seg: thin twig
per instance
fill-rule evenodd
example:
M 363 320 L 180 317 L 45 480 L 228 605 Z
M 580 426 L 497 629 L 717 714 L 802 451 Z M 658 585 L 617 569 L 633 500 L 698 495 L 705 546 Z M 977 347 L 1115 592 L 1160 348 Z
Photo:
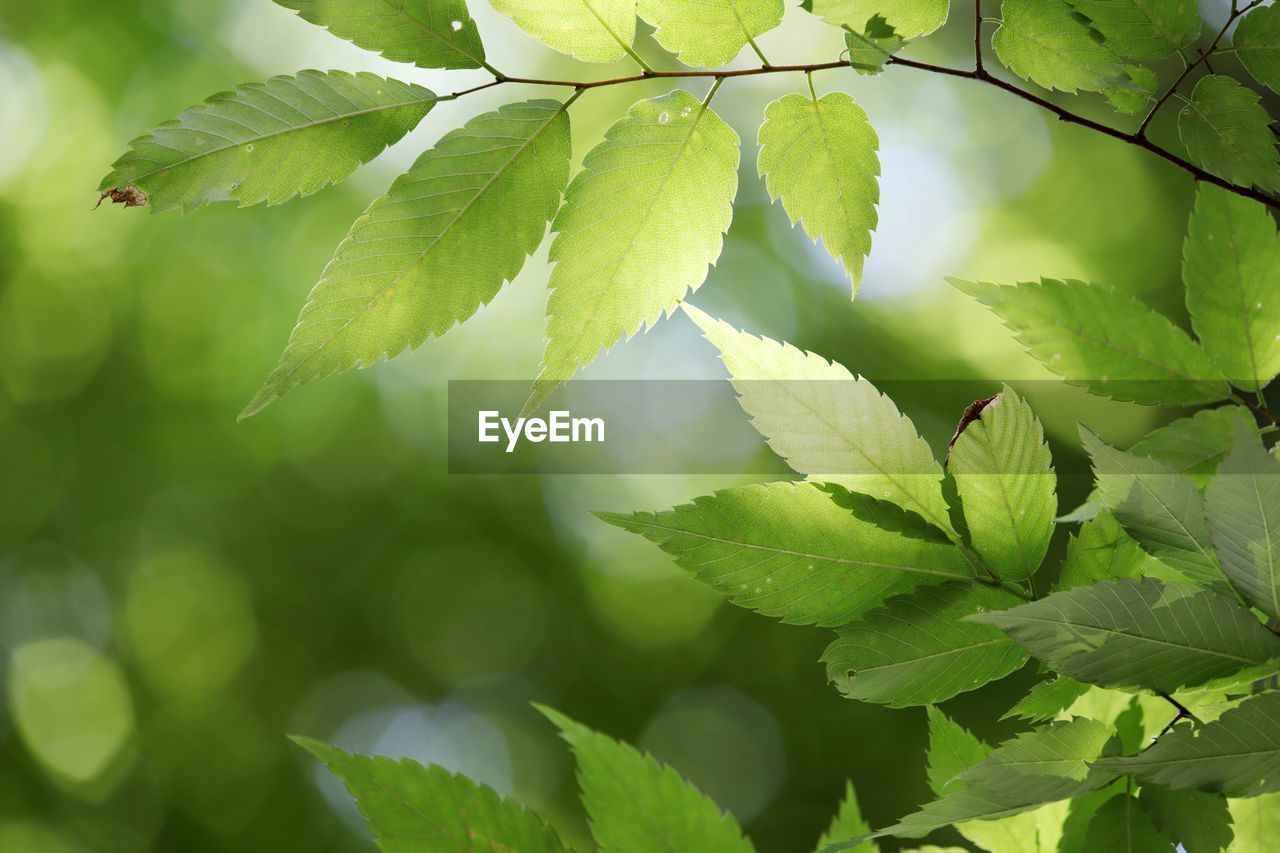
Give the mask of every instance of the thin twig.
M 974 41 L 975 73 L 981 76 L 984 72 L 982 49 L 982 4 L 981 0 L 974 0 Z

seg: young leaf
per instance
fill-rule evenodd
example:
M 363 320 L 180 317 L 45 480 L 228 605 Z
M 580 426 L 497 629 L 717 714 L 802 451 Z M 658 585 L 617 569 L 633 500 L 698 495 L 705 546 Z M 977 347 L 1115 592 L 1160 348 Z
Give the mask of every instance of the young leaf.
M 1272 661 L 1280 656 L 1280 639 L 1266 630 L 1249 611 L 1227 598 L 1186 585 L 1166 584 L 1155 579 L 1110 581 L 1058 593 L 1009 610 L 971 615 L 967 620 L 1000 627 L 1046 665 L 1075 679 L 1104 687 L 1139 688 L 1168 693 L 1264 664 L 1274 671 Z
M 512 19 L 519 28 L 552 49 L 585 62 L 611 63 L 629 53 L 635 36 L 636 18 L 636 0 L 489 0 L 494 9 Z
M 1008 286 L 953 280 L 952 284 L 994 310 L 1032 355 L 1050 371 L 1101 396 L 1149 405 L 1210 403 L 1228 397 L 1230 389 L 1206 354 L 1186 333 L 1128 293 L 1106 285 L 1088 284 L 1080 281 L 1045 279 Z
M 1007 385 L 1002 392 L 985 405 L 975 419 L 961 427 L 951 447 L 947 468 L 954 478 L 974 549 L 1001 578 L 1018 580 L 1030 577 L 1039 567 L 1047 551 L 1057 511 L 1056 482 L 1050 451 L 1044 440 L 1043 428 L 1032 409 Z
M 922 588 L 887 600 L 882 608 L 868 612 L 857 621 L 840 629 L 838 639 L 831 643 L 822 656 L 829 678 L 845 697 L 899 708 L 940 702 L 1002 678 L 1024 665 L 1028 656 L 1002 632 L 990 627 L 960 621 L 966 615 L 1016 606 L 1022 599 L 1007 590 L 971 583 Z
M 1280 6 L 1266 5 L 1252 10 L 1241 20 L 1234 33 L 1232 43 L 1236 56 L 1255 79 L 1273 91 L 1280 92 Z
M 1091 689 L 1088 685 L 1065 676 L 1059 676 L 1037 683 L 1025 696 L 999 719 L 1022 719 L 1032 723 L 1046 722 L 1058 716 L 1067 709 L 1078 699 Z
M 1178 116 L 1178 131 L 1190 159 L 1209 172 L 1240 186 L 1256 186 L 1267 191 L 1280 191 L 1280 157 L 1271 128 L 1272 119 L 1260 102 L 1260 96 L 1233 79 L 1222 75 L 1207 75 L 1197 83 L 1190 99 Z
M 1147 785 L 1142 788 L 1138 801 L 1154 825 L 1168 839 L 1179 845 L 1188 853 L 1218 853 L 1228 848 L 1233 838 L 1233 834 L 1227 800 L 1219 795 L 1190 790 L 1176 791 L 1158 786 Z
M 1230 450 L 1238 425 L 1254 426 L 1253 416 L 1241 406 L 1225 406 L 1220 408 L 1200 410 L 1192 416 L 1178 419 L 1165 426 L 1150 432 L 1130 448 L 1131 454 L 1152 458 L 1173 469 L 1176 473 L 1186 476 L 1202 488 L 1207 485 L 1218 466 Z
M 1280 835 L 1280 793 L 1254 797 L 1228 800 L 1228 808 L 1231 816 L 1237 851 L 1266 850 Z
M 1143 781 L 1178 789 L 1196 789 L 1223 793 L 1229 797 L 1251 797 L 1280 790 L 1280 693 L 1268 692 L 1252 697 L 1214 721 L 1201 726 L 1179 725 L 1163 736 L 1153 745 L 1137 755 L 1104 759 L 1095 763 L 1095 767 L 1105 772 L 1133 775 Z
M 954 537 L 941 487 L 943 474 L 930 449 L 906 417 L 868 381 L 815 354 L 803 352 L 787 344 L 741 332 L 685 302 L 683 309 L 720 351 L 744 410 L 770 445 L 794 469 L 814 480 L 834 483 L 899 505 Z
M 662 47 L 678 56 L 681 62 L 690 66 L 716 67 L 731 62 L 748 43 L 781 23 L 784 9 L 782 0 L 638 0 L 638 10 L 641 18 L 655 27 L 654 38 Z
M 929 745 L 927 753 L 927 777 L 929 786 L 935 795 L 940 797 L 950 792 L 964 790 L 968 784 L 955 778 L 963 772 L 979 763 L 991 753 L 992 748 L 955 722 L 934 706 L 927 706 Z
M 1256 390 L 1266 385 L 1280 370 L 1280 244 L 1280 235 L 1268 209 L 1261 204 L 1204 183 L 1198 191 L 1183 250 L 1183 277 L 1186 284 L 1186 299 L 1193 327 L 1204 348 L 1227 378 L 1239 387 Z
M 779 482 L 724 490 L 665 513 L 598 514 L 604 521 L 650 539 L 703 582 L 728 595 L 734 603 L 792 623 L 835 627 L 848 623 L 887 598 L 922 585 L 973 578 L 973 569 L 955 546 L 911 538 L 854 517 L 814 484 Z
M 592 834 L 601 850 L 622 853 L 656 853 L 660 851 L 706 851 L 710 853 L 750 853 L 753 849 L 734 820 L 670 768 L 631 746 L 591 730 L 552 709 L 538 707 L 558 728 L 573 750 L 577 762 L 582 801 L 590 819 Z
M 135 140 L 101 183 L 102 192 L 136 186 L 156 212 L 178 207 L 187 212 L 216 201 L 235 201 L 242 207 L 259 203 L 278 204 L 299 195 L 306 196 L 345 178 L 414 128 L 436 103 L 436 96 L 425 88 L 366 73 L 304 71 L 295 76 L 277 76 L 262 84 L 244 84 L 232 92 L 222 92 Z
M 704 104 L 685 91 L 680 90 L 634 104 L 626 117 L 611 127 L 604 141 L 585 156 L 582 171 L 573 179 L 552 228 L 557 232 L 549 257 L 556 264 L 550 279 L 546 349 L 538 385 L 526 408 L 532 410 L 561 382 L 622 338 L 652 325 L 705 279 L 709 265 L 719 257 L 736 193 L 739 141 L 737 134 Z
M 1201 14 L 1196 0 L 1068 0 L 1074 8 L 1089 19 L 1094 29 L 1102 35 L 1107 45 L 1119 56 L 1139 60 L 1152 60 L 1165 58 L 1192 43 L 1200 33 L 1202 26 Z
M 494 297 L 505 281 L 511 280 L 541 241 L 568 179 L 571 129 L 564 103 L 536 100 L 508 105 L 474 119 L 446 135 L 357 220 L 305 304 L 281 360 L 241 417 L 252 415 L 299 384 L 353 367 L 369 365 L 445 333 Z
M 466 69 L 483 67 L 486 55 L 475 24 L 469 14 L 464 0 L 292 0 L 273 0 L 278 4 L 295 11 L 306 21 L 326 28 L 336 36 L 395 61 L 411 62 L 422 68 Z
M 838 811 L 831 824 L 818 842 L 815 851 L 821 851 L 831 844 L 870 834 L 871 828 L 862 817 L 854 788 L 851 782 L 846 782 L 845 794 Z M 879 848 L 874 841 L 868 840 L 844 849 L 857 853 L 877 853 Z
M 386 853 L 412 853 L 426 849 L 468 851 L 520 850 L 530 853 L 558 853 L 569 850 L 538 816 L 487 787 L 435 765 L 426 767 L 407 759 L 397 761 L 386 757 L 351 754 L 321 742 L 304 738 L 294 738 L 295 742 L 316 756 L 344 783 L 377 838 L 379 848 Z
M 1096 39 L 1086 23 L 1076 15 L 1067 0 L 1003 0 L 1001 7 L 1002 19 L 992 41 L 997 57 L 1014 73 L 1045 88 L 1068 92 L 1084 91 L 1101 92 L 1113 89 L 1131 88 L 1133 84 L 1117 56 L 1107 47 Z
M 1086 850 L 1109 851 L 1116 853 L 1170 853 L 1171 846 L 1168 840 L 1160 834 L 1147 815 L 1140 807 L 1136 798 L 1126 793 L 1120 793 L 1106 801 L 1093 815 L 1086 831 L 1084 846 Z
M 1091 586 L 1098 581 L 1126 578 L 1135 579 L 1142 576 L 1144 567 L 1151 559 L 1125 531 L 1110 512 L 1103 510 L 1099 515 L 1083 524 L 1078 533 L 1069 538 L 1067 555 L 1056 589 Z
M 951 0 L 802 0 L 801 6 L 830 24 L 856 31 L 865 31 L 868 23 L 874 17 L 880 17 L 904 39 L 914 39 L 930 33 L 941 27 L 947 20 Z
M 882 72 L 886 63 L 906 42 L 880 15 L 870 18 L 863 31 L 847 30 L 845 37 L 850 65 L 861 74 L 872 75 Z
M 1194 582 L 1223 594 L 1230 594 L 1231 590 L 1217 558 L 1205 515 L 1203 495 L 1190 480 L 1177 474 L 1172 468 L 1155 460 L 1126 453 L 1106 444 L 1088 430 L 1081 428 L 1082 442 L 1092 459 L 1099 500 L 1144 549 Z
M 821 239 L 830 256 L 842 262 L 851 280 L 854 295 L 861 281 L 864 259 L 870 250 L 871 234 L 877 223 L 879 161 L 877 157 L 878 139 L 861 107 L 847 94 L 835 91 L 819 98 L 790 94 L 768 105 L 759 134 L 758 170 L 772 199 L 781 201 L 792 223 L 802 223 L 811 240 Z
M 1232 449 L 1205 491 L 1205 507 L 1207 520 L 1224 572 L 1247 602 L 1274 618 L 1280 617 L 1280 462 L 1265 449 L 1256 431 L 1239 424 Z

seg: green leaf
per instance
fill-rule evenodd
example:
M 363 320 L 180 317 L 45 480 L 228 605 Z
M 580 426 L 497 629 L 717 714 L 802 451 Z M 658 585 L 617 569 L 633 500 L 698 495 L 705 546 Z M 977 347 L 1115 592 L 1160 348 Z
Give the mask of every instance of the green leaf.
M 1002 19 L 992 41 L 997 57 L 1014 73 L 1045 88 L 1068 92 L 1084 91 L 1099 92 L 1120 88 L 1131 88 L 1133 84 L 1117 56 L 1096 38 L 1086 22 L 1076 15 L 1067 0 L 1003 0 L 1001 7 Z
M 593 731 L 550 708 L 538 707 L 561 731 L 562 737 L 571 745 L 576 759 L 583 803 L 591 823 L 592 834 L 603 853 L 655 853 L 659 851 L 701 851 L 708 853 L 750 853 L 753 849 L 734 820 L 669 767 L 629 745 Z
M 739 141 L 737 134 L 705 105 L 683 90 L 636 103 L 585 158 L 582 171 L 573 179 L 552 228 L 557 232 L 549 257 L 556 264 L 550 279 L 546 349 L 538 385 L 526 408 L 533 410 L 557 385 L 622 338 L 654 324 L 706 278 L 708 267 L 719 256 L 736 194 Z
M 469 14 L 464 0 L 303 0 L 273 0 L 278 4 L 295 11 L 306 21 L 326 28 L 336 36 L 395 61 L 411 62 L 422 68 L 466 69 L 483 67 L 485 52 L 475 24 Z
M 655 27 L 654 38 L 665 49 L 676 54 L 684 64 L 696 67 L 714 67 L 729 63 L 750 41 L 781 24 L 784 8 L 782 0 L 638 0 L 638 10 L 641 18 Z
M 816 242 L 820 238 L 829 254 L 845 266 L 855 295 L 861 281 L 864 260 L 871 248 L 871 234 L 877 223 L 879 161 L 877 156 L 878 140 L 865 112 L 846 94 L 834 91 L 819 98 L 790 94 L 768 105 L 759 134 L 758 170 L 772 199 L 781 201 L 792 223 L 802 223 L 807 235 Z
M 280 361 L 241 417 L 252 415 L 297 385 L 352 367 L 371 365 L 446 332 L 495 296 L 505 281 L 510 281 L 542 240 L 569 176 L 570 127 L 565 105 L 549 99 L 508 105 L 473 119 L 445 136 L 358 219 L 308 298 Z
M 886 63 L 906 42 L 880 15 L 871 18 L 861 31 L 847 30 L 845 37 L 850 65 L 858 72 L 865 75 L 874 75 L 882 72 Z
M 1110 776 L 1090 770 L 1089 763 L 1098 758 L 1111 735 L 1110 728 L 1096 721 L 1082 718 L 1067 722 L 1059 722 L 1019 735 L 996 749 L 978 764 L 960 773 L 955 779 L 968 783 L 963 789 L 953 791 L 954 780 L 942 797 L 877 834 L 917 837 L 939 828 L 969 820 L 989 820 L 1007 817 L 1034 809 L 1046 803 L 1077 797 L 1105 784 Z
M 1122 793 L 1114 796 L 1108 800 L 1096 811 L 1088 824 L 1084 844 L 1085 850 L 1104 851 L 1111 853 L 1170 853 L 1171 846 L 1168 840 L 1159 833 L 1134 796 Z
M 1242 852 L 1268 849 L 1280 835 L 1280 793 L 1254 797 L 1228 800 L 1228 806 L 1233 825 L 1236 845 L 1234 850 Z
M 975 614 L 967 620 L 1001 628 L 1046 665 L 1075 679 L 1104 687 L 1139 688 L 1168 693 L 1267 663 L 1280 656 L 1280 639 L 1266 630 L 1251 613 L 1228 598 L 1185 585 L 1146 579 L 1110 581 L 1052 594 L 1043 599 L 1004 611 Z
M 489 0 L 494 9 L 512 19 L 519 28 L 552 49 L 585 62 L 611 63 L 629 53 L 635 36 L 636 20 L 636 0 Z
M 299 737 L 293 740 L 321 760 L 331 772 L 344 783 L 377 838 L 379 848 L 386 853 L 412 853 L 423 850 L 482 851 L 509 850 L 551 853 L 567 850 L 556 835 L 537 815 L 490 789 L 435 765 L 426 767 L 407 759 L 397 761 L 386 757 L 351 754 L 321 742 Z
M 1236 56 L 1254 78 L 1273 91 L 1280 92 L 1280 9 L 1273 4 L 1254 9 L 1241 20 L 1234 33 L 1232 43 Z
M 994 310 L 1032 355 L 1050 371 L 1101 396 L 1149 405 L 1209 403 L 1227 398 L 1231 390 L 1207 355 L 1186 333 L 1128 293 L 1106 285 L 1088 284 L 1080 281 L 1045 279 L 1008 286 L 953 280 L 952 284 Z
M 1094 765 L 1102 771 L 1132 775 L 1143 781 L 1178 789 L 1196 789 L 1223 793 L 1229 797 L 1251 797 L 1280 790 L 1280 693 L 1268 692 L 1252 697 L 1214 721 L 1201 726 L 1179 725 L 1138 755 L 1100 760 Z
M 830 681 L 848 698 L 900 708 L 940 702 L 1004 677 L 1024 665 L 1028 656 L 1002 632 L 991 627 L 962 622 L 963 616 L 1016 606 L 1022 599 L 1005 590 L 980 584 L 966 583 L 923 588 L 887 600 L 883 607 L 867 613 L 857 621 L 840 629 L 838 638 L 829 645 L 822 657 Z
M 855 31 L 865 31 L 870 20 L 875 17 L 880 17 L 904 39 L 914 39 L 928 34 L 940 28 L 947 20 L 951 0 L 802 0 L 801 7 L 835 26 L 845 27 Z
M 845 794 L 838 811 L 831 824 L 818 842 L 815 850 L 820 851 L 832 844 L 853 838 L 867 835 L 871 832 L 871 828 L 862 817 L 854 788 L 851 782 L 846 781 Z M 846 849 L 858 853 L 876 853 L 879 849 L 874 841 L 867 840 Z
M 1119 56 L 1139 60 L 1152 60 L 1165 58 L 1192 43 L 1200 33 L 1202 26 L 1201 14 L 1197 0 L 1070 0 L 1071 6 L 1089 19 L 1094 29 L 1102 35 L 1107 45 Z
M 940 797 L 950 792 L 964 790 L 968 784 L 955 778 L 961 773 L 978 764 L 991 753 L 993 749 L 935 707 L 929 705 L 927 712 L 929 735 L 929 745 L 927 755 L 927 777 L 929 786 L 935 795 Z
M 244 84 L 232 92 L 222 92 L 135 140 L 101 183 L 101 191 L 138 187 L 156 212 L 178 207 L 187 212 L 214 201 L 235 201 L 242 207 L 259 203 L 278 204 L 299 195 L 306 196 L 345 178 L 414 128 L 436 103 L 436 96 L 425 88 L 365 73 L 302 71 L 296 76 L 277 76 L 262 84 Z
M 1188 853 L 1217 853 L 1227 849 L 1233 838 L 1233 834 L 1227 800 L 1218 795 L 1195 791 L 1175 791 L 1157 786 L 1143 786 L 1139 798 L 1139 803 L 1157 829 Z
M 1044 722 L 1055 718 L 1067 709 L 1090 689 L 1088 685 L 1065 676 L 1059 676 L 1040 682 L 1033 686 L 1026 696 L 1006 712 L 1000 719 L 1021 719 L 1033 723 Z
M 1186 476 L 1202 488 L 1207 485 L 1218 466 L 1230 450 L 1237 425 L 1254 425 L 1253 416 L 1240 406 L 1225 406 L 1220 408 L 1200 410 L 1192 416 L 1178 419 L 1165 426 L 1150 432 L 1130 449 L 1131 454 L 1152 458 L 1172 468 L 1175 472 Z
M 973 569 L 955 546 L 911 538 L 856 518 L 815 484 L 779 482 L 724 490 L 664 513 L 598 514 L 604 521 L 652 540 L 697 578 L 729 596 L 733 603 L 791 623 L 834 627 L 844 625 L 891 596 L 912 590 L 920 585 L 973 578 Z
M 1082 442 L 1092 458 L 1099 500 L 1147 552 L 1180 572 L 1191 581 L 1224 594 L 1232 592 L 1216 556 L 1205 513 L 1203 496 L 1192 481 L 1159 461 L 1122 452 L 1106 444 L 1088 430 L 1081 428 Z
M 1125 531 L 1110 512 L 1103 510 L 1099 515 L 1083 524 L 1078 533 L 1069 538 L 1066 559 L 1056 589 L 1091 586 L 1098 581 L 1125 578 L 1135 579 L 1144 575 L 1143 570 L 1150 558 Z
M 842 366 L 788 345 L 742 332 L 686 303 L 683 308 L 721 354 L 743 407 L 757 429 L 792 468 L 814 480 L 839 484 L 849 489 L 898 504 L 954 537 L 941 487 L 943 473 L 929 447 L 905 416 L 867 380 L 855 376 Z
M 1220 466 L 1205 492 L 1206 518 L 1224 571 L 1234 587 L 1248 603 L 1274 618 L 1280 617 L 1280 461 L 1268 453 L 1256 431 L 1243 425 L 1237 425 L 1236 437 L 1230 453 Z
M 1214 175 L 1241 186 L 1256 186 L 1266 191 L 1280 191 L 1280 157 L 1271 128 L 1272 120 L 1260 101 L 1260 96 L 1233 79 L 1222 75 L 1208 75 L 1198 81 L 1188 102 L 1178 116 L 1179 135 L 1192 161 Z
M 1031 408 L 1007 385 L 970 421 L 962 425 L 950 449 L 947 468 L 954 479 L 973 547 L 1000 578 L 1015 580 L 1027 579 L 1039 568 L 1047 551 L 1057 511 L 1056 477 L 1042 427 Z
M 1204 349 L 1233 384 L 1253 391 L 1266 385 L 1280 370 L 1280 245 L 1280 236 L 1270 213 L 1264 205 L 1204 183 L 1198 191 L 1183 251 L 1183 277 L 1186 284 L 1186 299 L 1193 327 Z

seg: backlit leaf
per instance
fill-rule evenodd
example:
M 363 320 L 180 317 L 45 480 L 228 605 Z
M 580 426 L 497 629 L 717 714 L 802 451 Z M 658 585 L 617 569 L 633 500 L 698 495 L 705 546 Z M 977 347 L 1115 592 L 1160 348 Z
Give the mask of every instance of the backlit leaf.
M 1274 618 L 1280 617 L 1280 461 L 1268 453 L 1254 429 L 1239 425 L 1232 449 L 1205 491 L 1205 507 L 1208 524 L 1224 571 L 1234 587 L 1248 603 Z
M 1084 91 L 1101 92 L 1111 89 L 1132 87 L 1132 82 L 1115 53 L 1096 38 L 1085 21 L 1078 17 L 1067 0 L 1003 0 L 1001 7 L 1002 20 L 992 40 L 997 57 L 1014 73 L 1045 88 L 1068 92 Z
M 868 23 L 874 17 L 879 16 L 904 39 L 914 39 L 937 30 L 947 21 L 950 0 L 802 0 L 801 6 L 830 24 L 864 32 Z
M 1271 129 L 1272 120 L 1256 92 L 1223 75 L 1209 75 L 1200 79 L 1178 118 L 1179 135 L 1191 160 L 1209 172 L 1240 186 L 1256 186 L 1266 191 L 1280 191 L 1280 153 L 1276 148 L 1276 139 Z
M 1253 416 L 1240 406 L 1224 406 L 1218 408 L 1200 410 L 1192 416 L 1181 418 L 1148 433 L 1129 450 L 1133 454 L 1158 460 L 1178 473 L 1186 476 L 1201 487 L 1207 485 L 1217 467 L 1230 450 L 1238 424 L 1253 426 Z
M 1070 0 L 1071 5 L 1079 12 L 1087 17 L 1094 29 L 1102 35 L 1107 45 L 1119 56 L 1140 60 L 1151 60 L 1164 58 L 1191 44 L 1200 33 L 1202 26 L 1201 14 L 1197 0 Z
M 485 53 L 475 24 L 469 14 L 464 0 L 313 0 L 274 0 L 277 4 L 296 11 L 306 21 L 326 28 L 336 36 L 395 61 L 411 62 L 422 68 L 460 69 L 482 67 Z
M 683 63 L 691 66 L 714 67 L 728 63 L 752 40 L 781 24 L 784 8 L 782 0 L 638 0 L 638 10 L 641 18 L 655 27 L 654 38 L 665 49 L 676 54 Z
M 512 19 L 519 28 L 552 49 L 585 62 L 611 62 L 623 57 L 634 42 L 636 23 L 636 0 L 489 0 L 494 9 Z

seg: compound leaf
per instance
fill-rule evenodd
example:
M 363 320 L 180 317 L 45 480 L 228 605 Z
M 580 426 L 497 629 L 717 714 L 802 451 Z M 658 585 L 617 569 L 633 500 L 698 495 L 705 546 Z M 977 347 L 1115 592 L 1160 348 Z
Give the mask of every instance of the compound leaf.
M 821 239 L 829 255 L 842 262 L 851 279 L 854 295 L 861 281 L 864 260 L 871 248 L 871 234 L 877 223 L 879 161 L 877 155 L 878 139 L 861 107 L 847 94 L 835 91 L 820 98 L 791 94 L 771 103 L 766 109 L 764 122 L 759 131 L 758 170 L 772 199 L 781 201 L 792 223 L 801 223 L 811 240 Z
M 297 385 L 352 367 L 369 365 L 442 334 L 471 315 L 513 277 L 542 240 L 569 176 L 570 127 L 565 105 L 548 99 L 507 105 L 447 134 L 358 219 L 308 298 L 279 363 L 241 417 L 252 415 Z
M 1256 186 L 1267 191 L 1280 191 L 1280 157 L 1271 128 L 1272 120 L 1255 92 L 1229 77 L 1209 74 L 1198 81 L 1189 100 L 1178 116 L 1178 131 L 1190 159 L 1210 173 L 1240 186 Z
M 1138 581 L 1116 580 L 1051 594 L 1045 598 L 1009 610 L 971 615 L 968 620 L 1001 628 L 1047 666 L 1078 680 L 1105 687 L 1140 688 L 1169 693 L 1265 664 L 1280 656 L 1280 639 L 1266 630 L 1250 612 L 1231 599 L 1187 585 L 1168 584 L 1149 578 Z
M 1008 636 L 993 628 L 960 621 L 966 615 L 1016 606 L 1022 599 L 1008 591 L 981 584 L 969 583 L 922 588 L 887 600 L 881 608 L 866 613 L 855 622 L 840 629 L 838 638 L 828 646 L 822 657 L 829 678 L 846 697 L 897 708 L 936 703 L 1000 679 L 1022 666 L 1028 657 Z
M 1032 355 L 1050 371 L 1100 396 L 1150 405 L 1207 403 L 1227 398 L 1231 389 L 1207 355 L 1184 331 L 1128 293 L 1111 287 L 1074 280 L 1045 279 L 1006 286 L 952 279 L 952 284 L 994 310 Z
M 636 28 L 636 0 L 489 0 L 494 9 L 512 19 L 519 28 L 552 49 L 585 62 L 607 63 L 621 58 L 631 50 Z
M 1238 424 L 1234 445 L 1205 491 L 1205 508 L 1208 525 L 1225 574 L 1247 602 L 1273 618 L 1280 618 L 1280 461 L 1268 453 L 1256 431 Z
M 379 848 L 386 853 L 411 853 L 425 849 L 467 851 L 521 850 L 531 853 L 558 853 L 569 850 L 537 815 L 489 788 L 435 765 L 426 767 L 407 759 L 397 761 L 386 757 L 351 754 L 324 743 L 306 738 L 294 738 L 295 742 L 321 760 L 331 772 L 344 783 L 377 838 Z
M 1280 92 L 1280 7 L 1268 5 L 1251 10 L 1239 23 L 1234 33 L 1232 45 L 1238 59 L 1255 79 L 1273 91 Z
M 538 384 L 526 408 L 532 410 L 561 382 L 622 338 L 652 325 L 706 278 L 708 266 L 719 256 L 736 192 L 740 141 L 736 133 L 705 105 L 683 90 L 636 103 L 584 160 L 582 171 L 572 180 L 552 227 L 557 233 L 549 254 L 555 265 L 550 281 L 546 348 Z
M 1102 35 L 1107 45 L 1119 56 L 1139 60 L 1154 60 L 1166 57 L 1192 43 L 1200 33 L 1202 26 L 1201 14 L 1197 0 L 1068 0 L 1074 8 L 1089 19 L 1093 28 Z
M 734 603 L 792 623 L 834 627 L 846 624 L 889 597 L 923 585 L 973 578 L 973 568 L 955 546 L 906 536 L 855 517 L 815 484 L 779 482 L 724 490 L 664 513 L 598 514 L 604 521 L 652 540 L 699 580 L 726 594 Z
M 750 41 L 781 24 L 784 8 L 782 0 L 638 0 L 638 10 L 641 18 L 656 28 L 653 35 L 660 45 L 677 56 L 685 65 L 713 67 L 729 63 Z
M 425 88 L 366 73 L 304 71 L 294 76 L 276 76 L 265 83 L 244 84 L 232 92 L 222 92 L 135 140 L 101 183 L 100 190 L 138 188 L 156 212 L 178 207 L 187 212 L 214 201 L 235 201 L 242 207 L 262 203 L 275 204 L 314 193 L 345 178 L 414 128 L 436 103 L 436 96 Z
M 304 20 L 327 29 L 336 36 L 395 61 L 410 62 L 422 68 L 466 69 L 483 67 L 486 55 L 475 23 L 470 16 L 464 0 L 273 0 L 278 4 L 297 12 Z

